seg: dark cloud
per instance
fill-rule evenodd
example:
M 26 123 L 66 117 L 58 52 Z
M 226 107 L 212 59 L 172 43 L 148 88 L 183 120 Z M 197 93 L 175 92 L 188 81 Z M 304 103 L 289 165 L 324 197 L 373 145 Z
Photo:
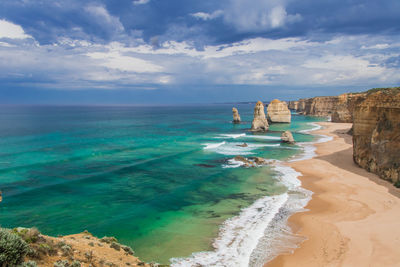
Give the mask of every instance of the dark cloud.
M 400 34 L 400 0 L 375 0 L 371 1 L 359 0 L 305 0 L 301 1 L 285 0 L 223 0 L 219 1 L 209 0 L 198 1 L 194 0 L 159 0 L 145 1 L 139 5 L 130 0 L 112 1 L 101 0 L 86 2 L 76 0 L 64 1 L 43 0 L 39 1 L 25 0 L 2 0 L 0 4 L 0 18 L 6 19 L 22 26 L 26 31 L 42 44 L 54 42 L 61 36 L 73 39 L 82 39 L 97 42 L 105 42 L 136 38 L 139 31 L 146 42 L 150 43 L 155 35 L 160 41 L 169 40 L 189 40 L 201 45 L 208 44 L 229 43 L 252 37 L 281 38 L 295 36 L 305 36 L 317 33 L 334 34 L 366 34 L 373 33 Z M 192 15 L 198 13 L 202 14 L 204 19 Z

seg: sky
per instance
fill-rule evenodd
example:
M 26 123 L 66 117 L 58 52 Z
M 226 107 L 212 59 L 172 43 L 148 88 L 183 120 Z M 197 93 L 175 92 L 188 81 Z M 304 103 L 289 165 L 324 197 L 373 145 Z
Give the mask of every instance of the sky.
M 78 0 L 0 0 L 0 104 L 151 104 L 206 103 L 267 100 L 278 98 L 287 100 L 320 95 L 335 95 L 345 92 L 360 91 L 376 87 L 400 86 L 400 0 L 392 0 L 121 0 L 117 1 L 105 0 L 82 1 Z

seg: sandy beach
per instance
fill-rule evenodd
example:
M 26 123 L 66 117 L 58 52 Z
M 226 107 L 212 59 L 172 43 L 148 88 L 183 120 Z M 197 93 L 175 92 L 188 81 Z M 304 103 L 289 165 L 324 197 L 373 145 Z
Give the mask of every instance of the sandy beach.
M 289 224 L 295 233 L 308 238 L 291 254 L 280 255 L 263 267 L 292 266 L 396 266 L 400 266 L 400 229 L 399 225 L 400 217 L 400 191 L 376 176 L 355 165 L 352 158 L 352 137 L 346 134 L 352 124 L 322 122 L 323 129 L 313 132 L 319 134 L 333 136 L 333 140 L 325 143 L 317 144 L 317 156 L 312 159 L 290 163 L 289 165 L 304 175 L 300 178 L 304 187 L 314 192 L 312 199 L 306 207 L 309 211 L 298 213 L 290 217 Z

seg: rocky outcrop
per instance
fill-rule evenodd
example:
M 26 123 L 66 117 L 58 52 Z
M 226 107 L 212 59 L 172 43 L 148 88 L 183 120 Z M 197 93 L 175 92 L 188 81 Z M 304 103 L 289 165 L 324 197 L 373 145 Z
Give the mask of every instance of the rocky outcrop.
M 260 101 L 258 101 L 254 109 L 254 117 L 252 122 L 251 131 L 261 131 L 265 132 L 268 130 L 269 126 L 268 122 L 265 116 L 264 107 L 263 103 Z
M 150 267 L 155 265 L 143 262 L 134 256 L 134 252 L 130 247 L 118 243 L 117 239 L 113 237 L 104 237 L 100 239 L 85 231 L 83 233 L 65 236 L 52 237 L 41 234 L 36 228 L 25 228 L 19 227 L 11 229 L 0 228 L 0 240 L 3 244 L 9 240 L 13 240 L 14 247 L 11 242 L 7 248 L 3 246 L 0 255 L 11 255 L 8 258 L 0 257 L 2 266 L 41 266 L 45 267 L 64 266 L 145 266 Z M 21 260 L 25 263 L 20 265 Z
M 234 107 L 232 108 L 233 116 L 233 123 L 235 123 L 236 124 L 241 122 L 241 120 L 238 110 Z
M 291 121 L 291 115 L 290 111 L 287 106 L 286 102 L 281 102 L 280 100 L 276 99 L 272 101 L 271 101 L 267 108 L 267 119 L 269 122 L 276 123 L 290 123 Z
M 291 132 L 290 131 L 286 131 L 282 133 L 281 137 L 281 141 L 285 143 L 292 144 L 296 143 L 295 142 L 295 141 Z
M 400 88 L 393 88 L 379 91 L 367 94 L 364 100 L 355 105 L 353 115 L 353 157 L 355 163 L 369 171 L 377 174 L 382 178 L 394 182 L 396 186 L 400 186 Z
M 235 156 L 234 159 L 235 161 L 242 162 L 244 167 L 257 167 L 258 165 L 262 165 L 267 164 L 267 162 L 264 158 L 258 157 L 252 157 L 246 158 L 242 156 Z

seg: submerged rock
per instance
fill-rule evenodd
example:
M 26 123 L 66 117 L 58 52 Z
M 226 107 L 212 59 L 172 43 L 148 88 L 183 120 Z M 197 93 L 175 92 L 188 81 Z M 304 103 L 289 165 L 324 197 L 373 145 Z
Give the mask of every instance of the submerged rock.
M 240 123 L 241 121 L 241 120 L 238 110 L 234 107 L 232 108 L 233 116 L 233 123 Z
M 247 143 L 242 143 L 244 144 L 236 145 L 239 147 L 248 147 Z
M 267 118 L 269 122 L 276 123 L 290 123 L 291 121 L 291 114 L 290 110 L 289 110 L 286 102 L 281 102 L 280 100 L 276 99 L 272 101 L 271 101 L 267 108 Z
M 265 116 L 264 107 L 263 103 L 260 101 L 258 101 L 254 109 L 254 117 L 251 128 L 251 131 L 261 131 L 265 132 L 268 130 L 269 126 L 268 122 Z
M 264 158 L 258 157 L 250 157 L 249 159 L 253 161 L 258 165 L 261 165 L 266 163 L 266 160 Z
M 246 158 L 242 156 L 235 156 L 234 159 L 235 161 L 239 161 L 244 163 L 243 166 L 246 167 L 257 167 L 258 165 L 262 165 L 267 163 L 267 162 L 264 158 L 258 157 L 252 157 Z
M 282 142 L 292 144 L 296 143 L 295 142 L 295 141 L 291 132 L 290 131 L 286 131 L 282 133 L 281 138 Z

